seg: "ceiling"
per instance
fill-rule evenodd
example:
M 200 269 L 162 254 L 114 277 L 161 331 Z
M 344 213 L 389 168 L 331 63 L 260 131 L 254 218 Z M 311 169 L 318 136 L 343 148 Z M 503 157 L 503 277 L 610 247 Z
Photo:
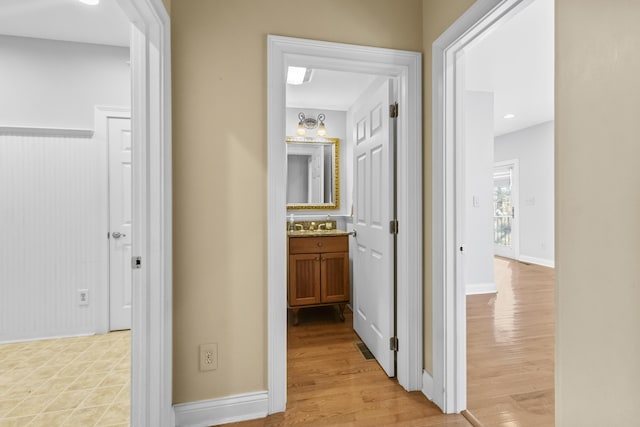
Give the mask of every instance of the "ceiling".
M 116 0 L 103 0 L 96 6 L 89 6 L 81 3 L 77 0 L 0 0 L 0 34 L 27 37 L 120 46 L 129 46 L 129 21 L 118 5 Z
M 297 108 L 318 109 L 346 111 L 371 84 L 378 76 L 356 73 L 314 69 L 310 81 L 299 85 L 286 84 L 286 103 L 287 107 Z
M 500 135 L 550 120 L 554 118 L 554 29 L 553 25 L 554 0 L 535 0 L 521 12 L 465 51 L 466 85 L 467 90 L 494 92 L 495 134 Z M 129 46 L 129 22 L 115 0 L 102 0 L 98 6 L 87 6 L 76 0 L 0 0 L 0 34 L 120 46 Z M 311 108 L 346 111 L 376 77 L 371 75 L 315 69 L 310 82 L 297 86 L 287 85 L 287 106 L 298 108 Z M 508 119 L 502 118 L 508 113 L 514 114 L 516 118 Z
M 523 10 L 482 39 L 465 50 L 465 76 L 466 90 L 494 92 L 494 129 L 497 136 L 554 119 L 554 0 L 535 0 Z M 346 111 L 360 95 L 374 80 L 375 76 L 315 69 L 311 81 L 297 86 L 287 85 L 287 107 L 326 109 Z M 511 119 L 503 119 L 508 112 L 516 116 Z
M 467 90 L 494 92 L 494 130 L 496 136 L 554 119 L 554 0 L 535 0 L 529 6 L 465 51 L 465 78 Z M 508 113 L 516 115 L 511 119 L 504 119 Z

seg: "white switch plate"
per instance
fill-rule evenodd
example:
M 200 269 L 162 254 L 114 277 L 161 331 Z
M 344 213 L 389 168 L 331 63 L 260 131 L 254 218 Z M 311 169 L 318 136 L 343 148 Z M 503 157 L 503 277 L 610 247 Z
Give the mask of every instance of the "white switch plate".
M 78 289 L 78 305 L 81 306 L 85 306 L 89 305 L 89 290 L 87 289 Z

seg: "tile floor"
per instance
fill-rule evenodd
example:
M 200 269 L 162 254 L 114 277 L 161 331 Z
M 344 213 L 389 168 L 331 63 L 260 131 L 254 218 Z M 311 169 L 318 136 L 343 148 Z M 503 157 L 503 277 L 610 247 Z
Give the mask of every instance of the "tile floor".
M 19 426 L 45 426 L 49 427 L 64 426 L 84 427 L 95 426 L 129 426 L 130 390 L 130 331 L 120 331 L 96 336 L 47 340 L 0 345 L 0 427 Z

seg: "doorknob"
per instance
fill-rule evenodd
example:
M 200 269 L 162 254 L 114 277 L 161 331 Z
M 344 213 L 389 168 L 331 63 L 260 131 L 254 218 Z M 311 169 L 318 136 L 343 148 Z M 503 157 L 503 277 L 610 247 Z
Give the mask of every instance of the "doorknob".
M 121 237 L 126 237 L 126 234 L 123 234 L 119 232 L 112 232 L 112 237 L 116 239 L 119 239 Z
M 353 237 L 356 237 L 357 236 L 357 232 L 355 229 L 349 234 L 353 235 Z

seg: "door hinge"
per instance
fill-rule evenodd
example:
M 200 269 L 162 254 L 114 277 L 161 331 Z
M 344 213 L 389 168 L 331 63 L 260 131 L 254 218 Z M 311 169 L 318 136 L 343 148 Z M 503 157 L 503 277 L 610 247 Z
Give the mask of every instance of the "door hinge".
M 132 256 L 131 263 L 132 269 L 140 269 L 141 267 L 141 257 L 139 256 L 134 256 L 133 258 Z
M 399 109 L 397 101 L 396 103 L 390 105 L 389 112 L 390 118 L 397 118 L 399 113 Z
M 390 350 L 393 351 L 397 352 L 398 350 L 399 343 L 398 342 L 398 338 L 396 337 L 391 337 L 390 340 Z
M 396 219 L 390 221 L 390 232 L 391 234 L 395 234 L 397 235 L 399 231 L 399 227 L 398 220 Z

